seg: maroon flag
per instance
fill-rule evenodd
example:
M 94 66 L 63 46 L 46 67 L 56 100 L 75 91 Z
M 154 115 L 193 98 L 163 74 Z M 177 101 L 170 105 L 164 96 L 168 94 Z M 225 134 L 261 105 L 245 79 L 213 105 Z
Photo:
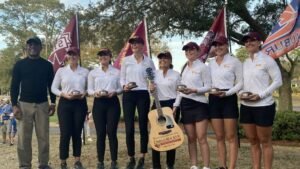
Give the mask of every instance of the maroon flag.
M 48 58 L 48 62 L 49 60 L 51 62 L 53 66 L 54 72 L 56 72 L 58 68 L 63 66 L 64 64 L 66 52 L 66 49 L 70 47 L 75 47 L 79 48 L 79 44 L 78 27 L 78 22 L 77 15 L 75 15 L 70 21 L 66 28 L 65 29 L 58 37 L 56 43 L 52 52 Z
M 200 52 L 199 59 L 205 62 L 208 57 L 208 54 L 211 48 L 213 40 L 218 37 L 220 36 L 224 36 L 227 37 L 226 24 L 226 15 L 225 8 L 223 8 L 215 19 L 210 29 L 203 40 L 200 45 Z
M 144 50 L 144 54 L 148 56 L 150 54 L 149 49 L 148 39 L 147 32 L 147 28 L 146 19 L 142 20 L 137 27 L 131 35 L 129 39 L 134 36 L 138 36 L 144 39 L 145 44 L 144 47 L 143 52 Z M 119 69 L 120 69 L 122 62 L 122 61 L 125 57 L 133 54 L 133 53 L 130 47 L 130 45 L 127 40 L 125 44 L 125 45 L 122 49 L 114 63 L 113 66 Z

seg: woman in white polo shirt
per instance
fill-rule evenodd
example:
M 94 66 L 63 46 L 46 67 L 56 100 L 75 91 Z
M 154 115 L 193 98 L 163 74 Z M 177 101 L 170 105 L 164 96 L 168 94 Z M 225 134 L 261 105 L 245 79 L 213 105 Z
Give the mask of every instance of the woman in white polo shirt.
M 151 68 L 155 71 L 155 67 L 153 61 L 147 56 L 143 55 L 144 41 L 140 36 L 135 36 L 129 39 L 130 46 L 133 52 L 133 54 L 124 58 L 121 66 L 121 70 L 120 81 L 123 88 L 123 96 L 122 101 L 124 116 L 126 132 L 126 143 L 128 152 L 129 160 L 127 164 L 126 169 L 134 169 L 132 168 L 140 169 L 144 169 L 144 161 L 148 148 L 148 114 L 150 107 L 150 98 L 148 90 L 148 83 L 146 73 L 146 68 Z M 138 113 L 138 120 L 140 132 L 140 156 L 137 166 L 135 160 L 135 150 L 134 127 L 134 121 L 136 108 Z M 134 83 L 136 85 L 130 85 Z
M 263 156 L 264 169 L 271 169 L 272 167 L 273 154 L 272 141 L 272 127 L 276 109 L 275 101 L 272 96 L 273 92 L 282 85 L 281 73 L 279 68 L 274 59 L 260 51 L 261 42 L 262 40 L 260 36 L 257 32 L 251 32 L 242 38 L 242 42 L 244 43 L 249 56 L 244 62 L 243 67 L 243 75 L 244 83 L 242 91 L 239 93 L 242 100 L 240 110 L 240 121 L 245 131 L 246 136 L 250 142 L 251 146 L 252 165 L 254 169 L 261 169 L 261 159 Z
M 155 79 L 154 84 L 150 84 L 150 91 L 154 92 L 155 90 L 157 93 L 158 97 L 161 107 L 169 107 L 172 109 L 176 98 L 178 93 L 176 90 L 178 84 L 179 86 L 180 82 L 180 73 L 172 69 L 173 68 L 172 61 L 172 57 L 171 53 L 167 51 L 168 52 L 163 52 L 158 54 L 159 64 L 159 70 L 155 70 Z M 167 151 L 167 156 L 166 160 L 167 164 L 167 169 L 174 169 L 176 151 L 175 149 L 173 150 Z M 161 169 L 160 158 L 160 152 L 156 151 L 157 150 L 152 149 L 152 161 L 153 169 Z M 175 115 L 175 121 L 178 122 L 180 114 L 179 115 L 180 112 L 178 108 Z M 154 102 L 151 108 L 152 109 L 156 109 L 156 106 Z
M 118 142 L 117 135 L 117 129 L 121 111 L 120 108 L 120 103 L 117 94 L 121 94 L 122 90 L 120 83 L 120 71 L 110 65 L 111 61 L 112 54 L 110 50 L 106 48 L 102 48 L 97 54 L 101 66 L 94 69 L 89 73 L 88 80 L 88 94 L 94 97 L 93 110 L 92 112 L 96 130 L 97 134 L 97 146 L 98 162 L 97 169 L 104 169 L 104 165 L 105 145 L 106 136 L 108 134 L 111 159 L 111 169 L 117 169 Z
M 61 164 L 61 169 L 66 169 L 67 165 L 66 161 L 69 156 L 69 148 L 70 140 L 72 137 L 73 155 L 75 159 L 74 169 L 83 169 L 82 165 L 80 161 L 81 151 L 81 134 L 88 108 L 87 107 L 86 94 L 88 70 L 84 68 L 79 65 L 79 49 L 75 47 L 70 47 L 67 51 L 67 61 L 68 63 L 65 67 L 59 68 L 55 75 L 51 88 L 51 90 L 55 95 L 60 96 L 59 103 L 57 108 L 60 131 L 60 145 L 59 145 Z
M 209 146 L 207 140 L 207 129 L 209 116 L 208 101 L 205 95 L 211 88 L 211 79 L 209 69 L 204 63 L 199 60 L 199 55 L 200 49 L 198 45 L 194 42 L 189 42 L 181 49 L 185 51 L 186 58 L 188 59 L 187 64 L 183 67 L 181 84 L 186 86 L 187 89 L 181 90 L 180 97 L 177 98 L 174 104 L 174 108 L 180 106 L 181 110 L 181 120 L 184 125 L 185 130 L 188 137 L 188 146 L 191 163 L 191 169 L 198 169 L 197 164 L 197 141 L 200 146 L 201 155 L 204 163 L 203 169 L 209 169 L 210 161 L 210 157 Z
M 242 63 L 235 57 L 230 54 L 228 48 L 228 39 L 223 36 L 219 36 L 212 43 L 215 48 L 215 52 L 216 56 L 209 63 L 212 81 L 212 88 L 216 90 L 209 93 L 209 104 L 211 124 L 216 135 L 218 155 L 219 161 L 219 167 L 216 169 L 227 169 L 226 160 L 226 150 L 225 137 L 228 141 L 229 145 L 229 169 L 236 169 L 236 164 L 238 152 L 237 127 L 238 111 L 237 94 L 241 89 L 243 84 L 242 73 Z

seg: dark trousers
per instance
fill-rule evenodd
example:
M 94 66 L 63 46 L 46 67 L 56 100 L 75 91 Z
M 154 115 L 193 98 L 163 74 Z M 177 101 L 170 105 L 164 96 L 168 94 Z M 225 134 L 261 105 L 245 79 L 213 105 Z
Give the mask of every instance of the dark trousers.
M 119 100 L 117 96 L 115 96 L 111 98 L 95 98 L 94 100 L 93 109 L 92 114 L 93 112 L 93 117 L 97 134 L 97 147 L 98 159 L 99 163 L 104 161 L 105 147 L 106 134 L 108 135 L 111 158 L 112 162 L 117 160 L 118 147 L 117 130 L 118 124 L 120 117 L 120 104 Z
M 141 91 L 136 91 L 124 92 L 123 95 L 123 100 L 122 98 L 124 116 L 126 131 L 126 142 L 128 153 L 131 157 L 135 155 L 135 151 L 134 130 L 134 125 L 135 111 L 137 107 L 138 114 L 138 118 L 140 133 L 140 144 L 141 148 L 140 152 L 143 153 L 147 153 L 148 137 L 148 114 L 150 107 L 150 97 L 148 91 L 144 90 L 139 90 Z
M 161 169 L 160 160 L 160 152 L 153 149 L 152 150 L 152 160 L 153 168 L 156 169 Z M 173 149 L 166 152 L 167 156 L 166 161 L 168 167 L 170 167 L 174 166 L 175 161 L 176 151 L 177 150 Z M 173 109 L 173 104 L 175 101 L 175 99 L 170 99 L 172 100 L 160 101 L 161 107 L 171 107 L 169 108 Z M 179 120 L 180 115 L 180 111 L 181 110 L 177 109 L 175 117 L 175 121 L 178 122 Z M 154 102 L 151 108 L 152 110 L 157 108 Z
M 81 100 L 68 100 L 64 98 L 61 97 L 59 101 L 58 108 L 58 117 L 60 129 L 60 143 L 59 147 L 60 151 L 60 159 L 62 160 L 66 160 L 69 156 L 69 147 L 71 136 L 72 138 L 73 152 L 73 156 L 76 157 L 80 157 L 81 155 L 81 134 L 87 112 L 87 105 L 86 98 L 85 98 Z

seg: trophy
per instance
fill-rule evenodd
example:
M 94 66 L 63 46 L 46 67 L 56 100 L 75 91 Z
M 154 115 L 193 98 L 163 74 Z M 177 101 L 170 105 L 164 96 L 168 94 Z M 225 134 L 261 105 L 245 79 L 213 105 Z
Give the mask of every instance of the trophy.
M 127 86 L 130 90 L 134 88 L 138 87 L 135 82 L 129 82 L 127 85 Z
M 80 91 L 76 90 L 74 90 L 70 93 L 73 95 L 80 95 Z
M 177 85 L 177 91 L 182 92 L 188 87 L 186 85 L 180 84 L 182 85 Z
M 253 94 L 250 92 L 243 92 L 241 95 L 241 99 L 245 100 L 249 99 L 249 97 Z
M 213 88 L 209 90 L 211 91 L 208 93 L 212 94 L 215 94 L 219 92 L 219 89 L 217 88 Z
M 102 91 L 99 91 L 99 95 L 103 97 L 108 95 L 108 91 L 104 90 L 100 90 Z

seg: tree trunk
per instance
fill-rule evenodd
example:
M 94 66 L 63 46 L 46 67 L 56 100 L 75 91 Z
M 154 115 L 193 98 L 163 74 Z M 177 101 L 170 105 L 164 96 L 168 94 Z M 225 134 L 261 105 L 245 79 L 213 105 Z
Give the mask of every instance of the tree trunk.
M 288 72 L 284 71 L 281 71 L 282 75 L 282 78 L 283 84 L 279 89 L 278 107 L 278 111 L 292 111 L 292 96 L 291 79 L 292 81 L 291 77 Z

